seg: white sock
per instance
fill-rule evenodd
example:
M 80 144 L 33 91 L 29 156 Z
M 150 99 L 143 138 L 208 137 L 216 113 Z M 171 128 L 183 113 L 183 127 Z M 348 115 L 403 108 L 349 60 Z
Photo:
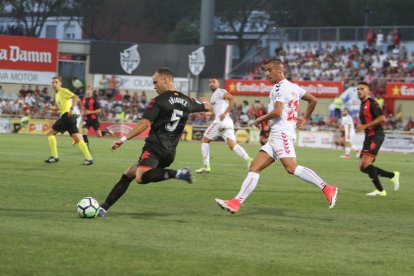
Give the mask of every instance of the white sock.
M 249 195 L 253 192 L 256 187 L 259 180 L 260 175 L 258 173 L 250 172 L 249 172 L 243 183 L 239 192 L 236 197 L 236 199 L 242 203 L 246 200 Z
M 238 144 L 234 146 L 232 150 L 238 155 L 245 160 L 248 160 L 250 158 L 246 151 L 239 145 Z
M 311 183 L 320 188 L 321 190 L 327 185 L 315 172 L 308 168 L 301 166 L 297 166 L 294 172 L 294 174 L 303 180 L 309 183 Z
M 209 143 L 202 143 L 201 146 L 202 155 L 203 159 L 203 163 L 205 167 L 210 167 L 210 163 L 209 158 L 210 160 L 210 154 Z
M 351 147 L 346 147 L 345 149 L 345 153 L 346 155 L 350 155 L 351 149 Z

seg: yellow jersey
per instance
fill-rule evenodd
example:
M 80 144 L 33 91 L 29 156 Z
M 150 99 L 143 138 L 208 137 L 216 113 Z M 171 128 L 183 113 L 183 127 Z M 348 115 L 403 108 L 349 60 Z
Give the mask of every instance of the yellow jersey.
M 61 115 L 62 115 L 67 112 L 69 112 L 72 106 L 72 98 L 75 94 L 70 91 L 70 90 L 61 87 L 61 88 L 58 89 L 55 94 L 55 103 L 59 109 Z

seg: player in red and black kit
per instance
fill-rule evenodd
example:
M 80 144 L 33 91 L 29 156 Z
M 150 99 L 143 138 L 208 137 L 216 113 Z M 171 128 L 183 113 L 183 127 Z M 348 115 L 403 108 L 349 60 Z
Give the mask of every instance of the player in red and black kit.
M 357 131 L 365 130 L 365 138 L 360 157 L 360 170 L 363 172 L 368 174 L 376 188 L 373 192 L 366 194 L 369 196 L 386 196 L 387 194 L 380 183 L 379 176 L 390 178 L 393 183 L 395 192 L 399 189 L 399 179 L 400 173 L 396 171 L 392 172 L 386 171 L 373 165 L 379 150 L 384 140 L 385 136 L 382 125 L 385 120 L 382 110 L 377 101 L 369 97 L 370 87 L 368 83 L 364 82 L 358 82 L 357 89 L 358 97 L 361 101 L 359 116 L 361 123 L 357 125 Z
M 259 141 L 261 144 L 262 145 L 266 144 L 269 136 L 269 126 L 267 121 L 263 120 L 260 124 L 260 136 Z M 255 117 L 256 119 L 263 116 L 267 113 L 264 107 L 262 106 L 264 105 L 259 102 L 261 101 L 255 101 Z
M 188 168 L 177 170 L 166 169 L 174 160 L 176 152 L 176 148 L 190 113 L 208 111 L 212 108 L 209 103 L 202 103 L 176 91 L 173 82 L 173 72 L 168 68 L 159 68 L 153 76 L 153 83 L 158 96 L 151 100 L 144 112 L 142 120 L 137 123 L 136 127 L 125 136 L 112 144 L 112 150 L 115 150 L 128 140 L 138 135 L 151 126 L 150 134 L 147 138 L 138 162 L 127 169 L 99 209 L 98 216 L 103 217 L 105 213 L 126 191 L 130 183 L 134 178 L 138 184 L 146 184 L 152 182 L 158 182 L 170 179 L 179 179 L 192 183 L 191 173 Z
M 100 137 L 104 136 L 108 134 L 113 136 L 113 132 L 107 129 L 100 131 L 100 124 L 97 116 L 101 113 L 101 108 L 99 103 L 97 99 L 93 94 L 93 89 L 91 86 L 87 86 L 86 92 L 86 96 L 82 99 L 82 103 L 84 107 L 84 113 L 83 120 L 84 120 L 82 129 L 83 133 L 83 138 L 85 142 L 89 148 L 88 134 L 89 128 L 92 127 L 95 131 L 97 136 Z

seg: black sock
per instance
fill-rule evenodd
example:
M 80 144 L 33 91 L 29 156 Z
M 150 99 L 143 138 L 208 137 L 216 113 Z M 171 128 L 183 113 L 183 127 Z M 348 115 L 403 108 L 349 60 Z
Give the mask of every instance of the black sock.
M 375 166 L 371 165 L 369 165 L 365 170 L 366 173 L 368 174 L 372 181 L 374 185 L 377 189 L 379 191 L 383 191 L 383 189 L 378 177 L 378 175 L 377 168 Z
M 143 174 L 141 178 L 141 184 L 146 184 L 152 182 L 158 182 L 166 180 L 171 178 L 175 178 L 177 171 L 175 170 L 166 169 L 162 168 L 154 168 L 149 170 L 144 173 Z
M 83 135 L 83 139 L 86 144 L 88 145 L 88 136 L 87 135 Z
M 102 135 L 103 136 L 107 135 L 109 133 L 108 129 L 104 129 L 106 130 L 101 131 Z
M 376 167 L 377 172 L 379 176 L 390 178 L 392 178 L 396 175 L 392 172 L 386 171 L 380 168 Z
M 100 207 L 101 207 L 106 210 L 108 210 L 128 189 L 130 182 L 134 179 L 127 177 L 124 173 L 121 178 L 118 182 L 113 188 L 112 190 L 107 197 L 105 201 Z

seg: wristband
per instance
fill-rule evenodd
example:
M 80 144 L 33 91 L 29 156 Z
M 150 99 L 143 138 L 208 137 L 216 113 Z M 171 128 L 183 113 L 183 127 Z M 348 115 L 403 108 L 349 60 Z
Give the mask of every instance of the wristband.
M 119 140 L 123 143 L 124 143 L 128 140 L 126 136 L 124 136 Z

